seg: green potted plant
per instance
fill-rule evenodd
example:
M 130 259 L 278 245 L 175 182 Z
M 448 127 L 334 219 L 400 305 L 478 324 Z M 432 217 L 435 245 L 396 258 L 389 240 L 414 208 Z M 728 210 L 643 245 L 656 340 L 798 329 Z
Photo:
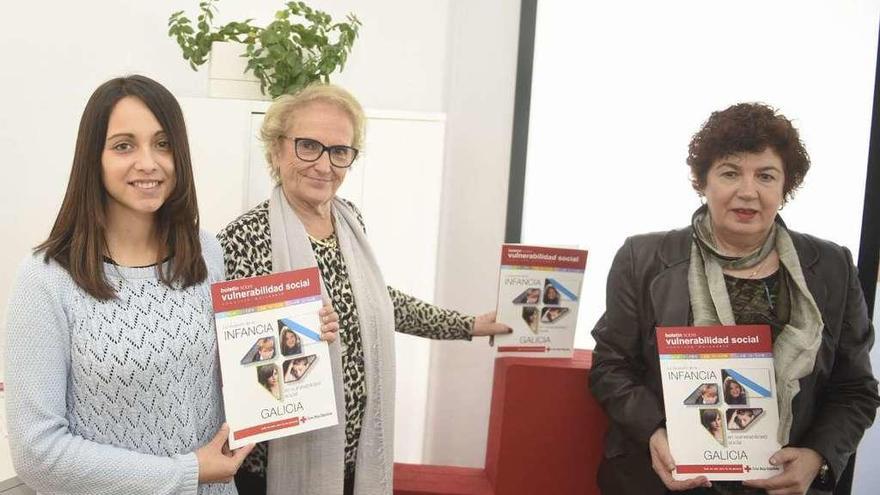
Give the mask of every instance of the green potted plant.
M 169 36 L 175 38 L 182 51 L 183 56 L 194 70 L 206 62 L 214 42 L 230 42 L 242 44 L 246 49 L 241 56 L 247 58 L 246 72 L 251 72 L 260 82 L 260 92 L 273 98 L 285 94 L 292 93 L 315 81 L 329 82 L 329 76 L 338 69 L 342 70 L 356 38 L 361 24 L 355 15 L 348 13 L 347 22 L 334 23 L 328 14 L 311 8 L 301 1 L 286 2 L 284 9 L 277 11 L 272 22 L 264 27 L 253 26 L 251 19 L 216 27 L 211 23 L 217 10 L 214 4 L 219 0 L 205 0 L 199 3 L 200 13 L 195 24 L 180 10 L 169 17 Z

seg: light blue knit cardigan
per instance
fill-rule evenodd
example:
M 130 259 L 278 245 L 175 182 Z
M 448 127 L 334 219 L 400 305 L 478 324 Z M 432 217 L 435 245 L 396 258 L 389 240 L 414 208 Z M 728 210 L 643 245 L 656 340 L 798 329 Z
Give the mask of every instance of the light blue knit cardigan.
M 118 293 L 118 299 L 99 302 L 76 285 L 66 271 L 54 262 L 45 263 L 41 254 L 24 260 L 7 308 L 6 392 L 9 439 L 13 463 L 19 477 L 38 492 L 65 494 L 236 494 L 233 484 L 198 485 L 198 465 L 194 451 L 213 437 L 223 420 L 221 393 L 209 283 L 223 279 L 222 251 L 212 235 L 202 232 L 200 238 L 209 276 L 203 283 L 186 289 L 172 289 L 159 282 L 155 268 L 128 268 L 104 264 L 108 280 Z

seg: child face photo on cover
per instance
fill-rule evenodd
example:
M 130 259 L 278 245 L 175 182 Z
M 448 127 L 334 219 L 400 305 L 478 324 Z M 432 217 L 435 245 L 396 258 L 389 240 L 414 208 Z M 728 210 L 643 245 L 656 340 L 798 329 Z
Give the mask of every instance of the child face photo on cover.
M 558 307 L 543 307 L 542 310 L 542 314 L 541 321 L 545 322 L 550 323 L 554 322 L 567 314 L 569 310 L 568 308 Z
M 697 403 L 707 405 L 714 405 L 718 403 L 718 388 L 717 384 L 704 384 L 701 388 L 701 393 Z
M 727 422 L 729 430 L 745 430 L 763 413 L 763 409 L 759 408 L 745 408 L 741 409 L 727 409 Z
M 309 355 L 288 360 L 283 363 L 284 381 L 288 383 L 298 381 L 304 377 L 317 359 L 317 355 Z
M 560 295 L 558 290 L 551 283 L 547 282 L 545 286 L 544 293 L 543 302 L 544 304 L 557 305 L 560 303 Z
M 275 399 L 280 400 L 280 388 L 278 368 L 275 364 L 265 364 L 257 367 L 257 375 L 258 381 L 266 390 L 270 392 Z
M 741 384 L 730 376 L 724 379 L 723 387 L 724 389 L 724 399 L 727 404 L 738 405 L 744 405 L 747 403 L 747 399 L 745 391 Z
M 243 366 L 257 362 L 269 360 L 275 357 L 275 336 L 258 338 L 248 350 L 242 358 L 240 362 Z
M 535 304 L 539 303 L 541 295 L 541 288 L 528 288 L 515 298 L 512 302 L 515 304 Z
M 257 347 L 257 351 L 255 355 L 254 361 L 263 361 L 268 360 L 274 358 L 275 354 L 275 344 L 274 337 L 264 337 L 258 341 Z
M 538 329 L 538 319 L 539 319 L 537 307 L 523 307 L 522 312 L 522 318 L 527 324 L 529 328 L 532 332 L 537 333 Z
M 713 437 L 717 441 L 722 445 L 725 445 L 724 434 L 722 423 L 722 417 L 721 412 L 717 409 L 700 409 L 700 421 L 702 425 Z
M 696 388 L 683 402 L 686 405 L 714 405 L 718 404 L 718 385 L 715 383 L 703 383 Z
M 301 353 L 302 349 L 301 340 L 298 334 L 291 329 L 279 322 L 279 325 L 281 329 L 280 336 L 281 347 L 280 345 L 281 354 L 285 356 L 289 356 Z

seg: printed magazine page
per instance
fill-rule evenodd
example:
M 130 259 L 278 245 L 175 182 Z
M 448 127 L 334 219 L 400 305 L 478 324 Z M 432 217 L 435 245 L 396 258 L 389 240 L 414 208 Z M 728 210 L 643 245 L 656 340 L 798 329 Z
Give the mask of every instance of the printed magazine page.
M 766 325 L 744 325 L 738 326 L 686 327 L 657 327 L 657 336 L 666 418 L 666 425 L 671 453 L 676 462 L 675 479 L 686 479 L 704 475 L 710 480 L 739 480 L 768 478 L 781 473 L 781 468 L 772 466 L 768 458 L 782 447 L 777 441 L 778 415 L 775 376 L 770 328 Z
M 583 250 L 513 244 L 504 244 L 502 248 L 496 320 L 513 328 L 513 333 L 495 336 L 497 355 L 549 358 L 570 358 L 573 353 L 573 346 L 580 295 L 588 251 Z
M 245 445 L 332 426 L 338 423 L 328 344 L 320 340 L 320 323 L 318 313 L 322 306 L 322 300 L 318 267 L 306 269 L 212 284 L 212 298 L 215 313 L 225 412 L 230 429 L 229 446 L 234 449 Z

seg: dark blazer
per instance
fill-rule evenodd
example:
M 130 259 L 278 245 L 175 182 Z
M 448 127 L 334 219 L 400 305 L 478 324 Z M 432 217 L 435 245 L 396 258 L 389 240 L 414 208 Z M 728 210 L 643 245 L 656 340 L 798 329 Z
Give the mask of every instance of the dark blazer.
M 591 391 L 609 415 L 610 425 L 606 439 L 605 456 L 599 472 L 599 484 L 604 494 L 662 494 L 667 491 L 652 469 L 648 447 L 649 438 L 656 429 L 665 423 L 655 326 L 687 326 L 691 320 L 687 279 L 693 230 L 689 228 L 630 237 L 616 255 L 608 276 L 606 310 L 592 332 L 596 342 L 590 379 Z M 826 459 L 835 478 L 841 474 L 864 432 L 872 424 L 880 399 L 870 365 L 869 351 L 873 343 L 873 329 L 868 317 L 864 298 L 849 250 L 835 244 L 807 235 L 789 231 L 809 289 L 819 308 L 825 325 L 813 372 L 800 380 L 800 391 L 794 399 L 790 446 L 812 448 Z

